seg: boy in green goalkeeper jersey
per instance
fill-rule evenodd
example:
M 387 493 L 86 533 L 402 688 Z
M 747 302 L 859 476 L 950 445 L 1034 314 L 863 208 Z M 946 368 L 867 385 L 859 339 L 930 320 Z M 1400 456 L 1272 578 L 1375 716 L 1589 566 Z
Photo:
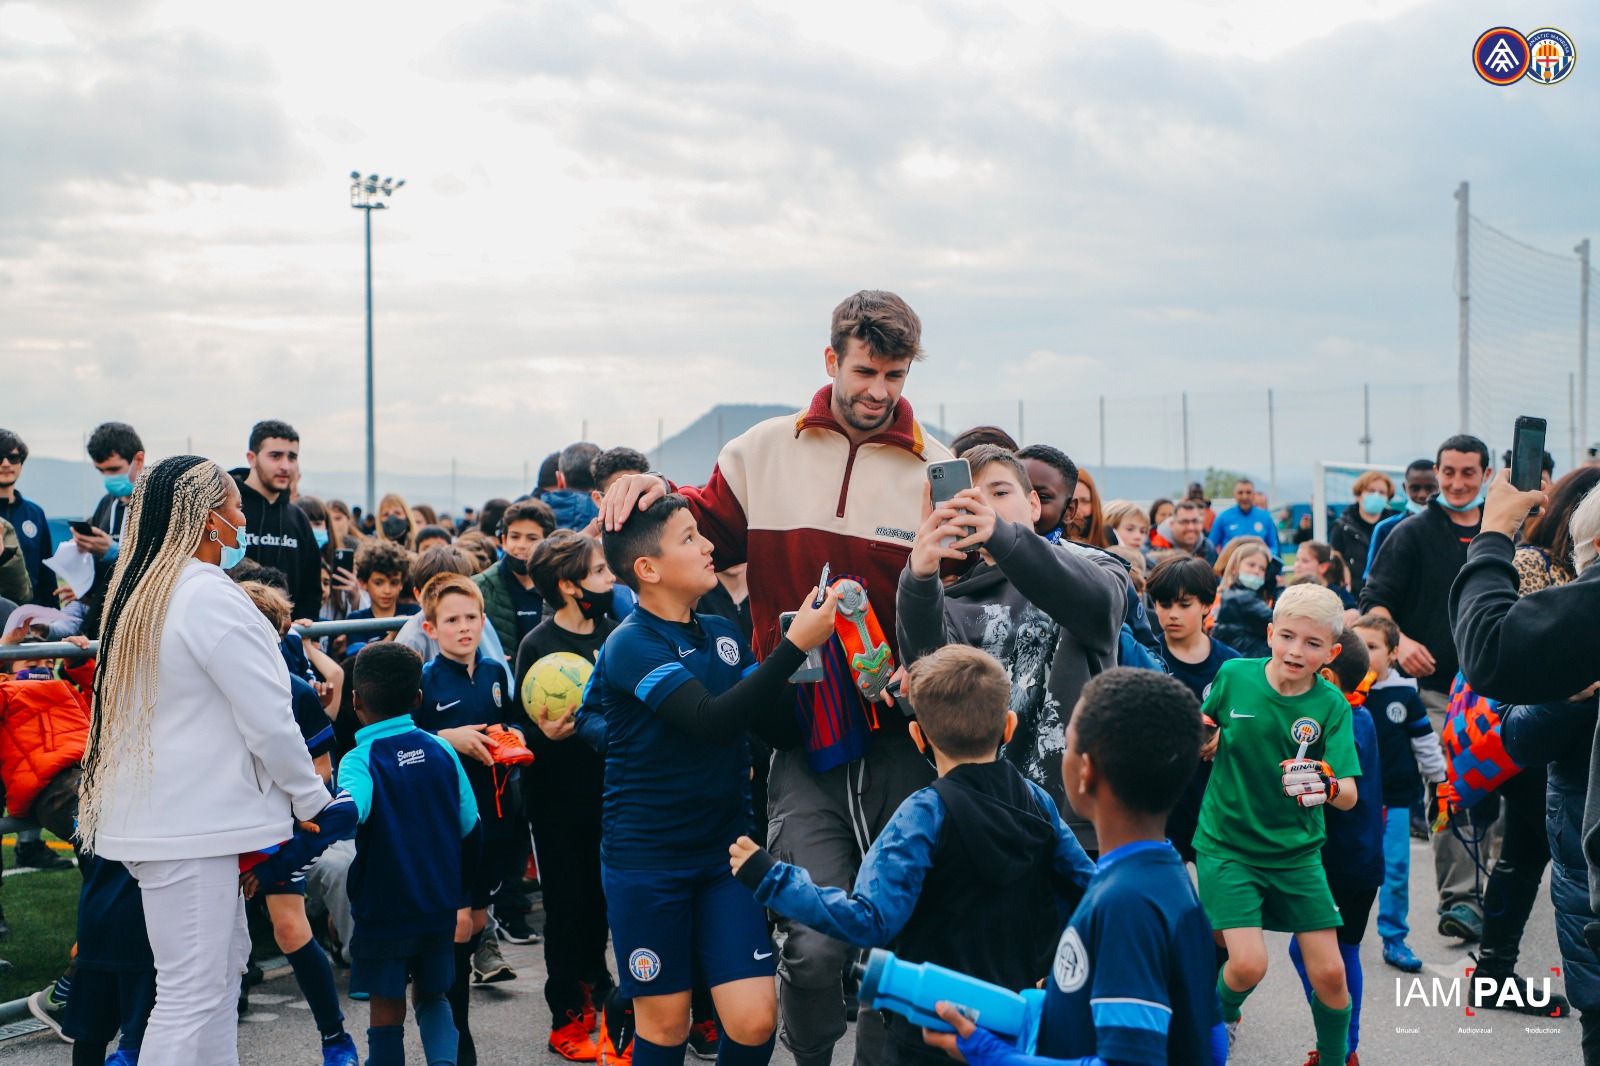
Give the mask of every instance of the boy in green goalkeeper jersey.
M 1323 872 L 1320 853 L 1325 837 L 1322 804 L 1348 810 L 1357 800 L 1355 778 L 1360 774 L 1349 705 L 1338 689 L 1319 676 L 1320 669 L 1339 655 L 1344 611 L 1338 597 L 1324 586 L 1293 585 L 1279 597 L 1269 631 L 1270 659 L 1235 659 L 1221 665 L 1202 710 L 1218 729 L 1201 751 L 1213 764 L 1194 839 L 1201 903 L 1230 956 L 1217 980 L 1231 1044 L 1237 1036 L 1242 1004 L 1267 972 L 1264 928 L 1296 934 L 1315 995 L 1311 1005 L 1322 1066 L 1344 1066 L 1351 1006 L 1335 929 L 1342 924 Z

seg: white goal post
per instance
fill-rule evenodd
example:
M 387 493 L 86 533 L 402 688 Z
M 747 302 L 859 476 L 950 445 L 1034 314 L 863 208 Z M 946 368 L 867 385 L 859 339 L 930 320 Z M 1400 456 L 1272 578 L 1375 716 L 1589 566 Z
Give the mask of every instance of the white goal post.
M 1352 502 L 1351 487 L 1361 474 L 1368 471 L 1378 471 L 1389 475 L 1395 484 L 1397 498 L 1403 499 L 1403 480 L 1405 467 L 1371 463 L 1319 460 L 1314 465 L 1311 502 L 1314 538 L 1319 541 L 1328 542 L 1328 529 L 1327 510 L 1330 502 L 1341 504 Z

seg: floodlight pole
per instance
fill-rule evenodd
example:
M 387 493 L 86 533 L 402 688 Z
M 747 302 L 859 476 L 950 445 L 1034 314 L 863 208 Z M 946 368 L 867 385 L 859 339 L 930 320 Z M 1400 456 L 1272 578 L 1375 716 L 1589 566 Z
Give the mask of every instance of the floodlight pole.
M 367 514 L 374 514 L 376 504 L 375 483 L 375 436 L 372 275 L 372 212 L 388 206 L 378 198 L 386 198 L 406 183 L 402 180 L 397 183 L 391 177 L 380 181 L 375 174 L 363 179 L 358 171 L 351 171 L 351 207 L 364 212 L 366 341 L 365 360 L 365 505 Z
M 374 396 L 373 320 L 372 281 L 371 224 L 373 205 L 365 205 L 363 209 L 365 226 L 365 309 L 366 315 L 365 352 L 365 506 L 368 514 L 375 514 L 375 463 Z

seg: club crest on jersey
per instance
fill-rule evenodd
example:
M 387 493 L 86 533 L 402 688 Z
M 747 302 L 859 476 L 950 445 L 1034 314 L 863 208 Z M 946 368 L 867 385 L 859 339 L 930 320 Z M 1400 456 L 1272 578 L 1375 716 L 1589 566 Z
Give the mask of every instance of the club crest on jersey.
M 1053 977 L 1062 993 L 1072 993 L 1083 987 L 1087 980 L 1089 972 L 1089 963 L 1087 953 L 1076 928 L 1069 927 L 1061 939 L 1053 967 Z
M 649 983 L 658 977 L 660 972 L 660 964 L 659 957 L 652 951 L 640 948 L 630 954 L 628 962 L 630 974 L 638 981 L 642 983 Z
M 1388 720 L 1397 725 L 1404 723 L 1407 713 L 1407 709 L 1404 703 L 1396 701 L 1389 704 L 1385 710 L 1385 714 Z
M 1309 717 L 1301 717 L 1293 723 L 1290 730 L 1292 739 L 1297 743 L 1308 744 L 1314 743 L 1321 736 L 1321 727 L 1315 720 Z
M 719 656 L 727 665 L 733 666 L 738 665 L 740 658 L 739 646 L 735 640 L 727 636 L 723 636 L 716 639 L 716 649 Z
M 501 707 L 503 697 L 501 684 L 498 681 L 492 684 L 492 696 L 494 703 L 497 708 Z

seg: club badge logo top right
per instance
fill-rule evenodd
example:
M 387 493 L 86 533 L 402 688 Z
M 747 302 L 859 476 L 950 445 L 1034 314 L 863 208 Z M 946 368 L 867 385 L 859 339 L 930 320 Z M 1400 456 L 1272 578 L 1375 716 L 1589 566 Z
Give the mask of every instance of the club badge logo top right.
M 1559 83 L 1571 75 L 1576 63 L 1577 51 L 1571 37 L 1555 27 L 1542 27 L 1525 34 L 1510 27 L 1498 26 L 1485 31 L 1476 40 L 1473 50 L 1474 69 L 1481 79 L 1493 85 L 1504 87 L 1525 80 L 1547 85 Z

